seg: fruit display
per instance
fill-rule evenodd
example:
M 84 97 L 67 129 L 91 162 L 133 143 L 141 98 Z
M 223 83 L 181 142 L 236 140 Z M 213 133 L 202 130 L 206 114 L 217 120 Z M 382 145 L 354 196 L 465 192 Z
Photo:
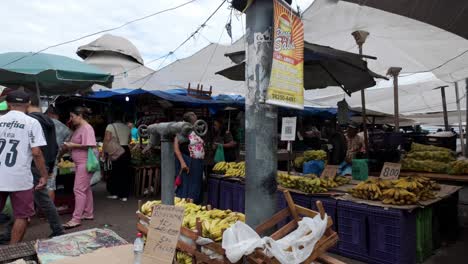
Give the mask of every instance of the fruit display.
M 422 160 L 410 159 L 406 158 L 402 160 L 402 170 L 412 171 L 425 172 L 445 173 L 448 169 L 448 164 L 449 163 L 430 160 Z
M 350 190 L 350 192 L 354 197 L 368 200 L 381 200 L 383 204 L 402 205 L 410 205 L 415 204 L 420 201 L 424 201 L 436 198 L 434 191 L 436 190 L 440 190 L 440 185 L 433 181 L 432 181 L 425 177 L 404 177 L 397 180 L 384 180 L 379 178 L 369 179 L 364 182 L 359 183 L 357 186 Z
M 412 143 L 410 152 L 417 152 L 436 151 L 440 151 L 453 153 L 452 152 L 451 150 L 446 148 L 429 145 L 420 144 L 416 143 Z
M 336 176 L 334 180 L 338 185 L 339 186 L 346 185 L 344 184 L 349 184 L 351 182 L 351 178 L 346 177 L 342 176 Z
M 296 188 L 301 191 L 307 193 L 318 193 L 325 192 L 328 190 L 325 188 L 321 187 L 321 180 L 315 176 L 313 177 L 301 177 L 299 176 L 296 183 Z
M 304 157 L 305 161 L 316 160 L 327 160 L 327 154 L 325 151 L 321 150 L 309 150 L 304 152 Z
M 224 175 L 224 177 L 239 177 L 244 178 L 245 176 L 245 162 L 240 162 L 230 165 L 230 166 L 226 171 Z
M 68 160 L 61 159 L 59 163 L 57 165 L 58 168 L 63 169 L 70 169 L 75 167 L 75 166 L 74 162 L 72 162 Z
M 302 168 L 303 164 L 305 160 L 303 156 L 299 156 L 301 157 L 296 157 L 294 160 L 294 167 L 297 168 Z
M 411 152 L 407 155 L 406 156 L 407 159 L 422 160 L 429 160 L 443 162 L 450 162 L 455 161 L 455 157 L 454 157 L 453 153 L 446 151 L 421 151 L 417 152 Z
M 321 178 L 320 181 L 320 185 L 324 188 L 334 188 L 338 187 L 338 183 L 333 179 L 329 178 Z
M 191 256 L 186 253 L 181 251 L 177 251 L 176 254 L 176 259 L 177 263 L 182 264 L 192 264 L 193 262 L 193 260 Z
M 301 176 L 291 175 L 286 172 L 282 172 L 280 170 L 277 174 L 277 182 L 282 186 L 286 188 L 295 188 L 300 186 L 299 182 L 302 177 Z
M 448 174 L 454 174 L 452 175 L 463 174 L 468 174 L 468 160 L 459 160 L 457 161 L 451 162 L 448 167 Z
M 186 201 L 185 199 L 175 198 L 174 203 L 176 206 L 180 206 L 185 208 L 182 226 L 192 230 L 196 230 L 197 219 L 201 222 L 202 228 L 202 237 L 209 238 L 216 242 L 222 241 L 222 232 L 234 224 L 238 221 L 245 222 L 245 215 L 237 212 L 233 212 L 230 210 L 220 210 L 218 209 L 208 210 L 206 206 L 197 205 Z M 149 201 L 142 205 L 140 212 L 149 217 L 152 215 L 152 211 L 154 206 L 161 203 L 160 199 L 155 201 Z

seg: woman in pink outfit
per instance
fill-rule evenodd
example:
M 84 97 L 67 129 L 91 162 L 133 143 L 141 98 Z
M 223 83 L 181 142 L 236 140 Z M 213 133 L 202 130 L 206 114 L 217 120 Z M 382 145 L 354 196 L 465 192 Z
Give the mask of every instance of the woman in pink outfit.
M 90 184 L 93 173 L 89 173 L 86 168 L 86 166 L 88 155 L 88 148 L 96 148 L 96 143 L 95 134 L 93 129 L 86 120 L 87 115 L 90 113 L 90 109 L 83 107 L 76 107 L 70 114 L 70 119 L 75 128 L 72 136 L 70 142 L 64 143 L 66 149 L 70 150 L 72 158 L 75 164 L 75 176 L 74 185 L 75 207 L 72 219 L 70 221 L 63 225 L 66 230 L 80 226 L 82 220 L 94 220 L 93 209 L 93 196 Z

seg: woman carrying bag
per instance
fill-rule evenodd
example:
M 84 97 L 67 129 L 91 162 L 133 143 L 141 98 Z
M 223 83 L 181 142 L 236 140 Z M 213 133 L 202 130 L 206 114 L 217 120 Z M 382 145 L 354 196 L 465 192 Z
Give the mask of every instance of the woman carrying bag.
M 131 154 L 128 146 L 131 136 L 131 129 L 121 121 L 117 121 L 108 125 L 106 129 L 104 141 L 103 149 L 107 156 L 108 162 L 111 166 L 110 171 L 110 177 L 107 181 L 107 189 L 110 194 L 107 198 L 112 199 L 119 199 L 124 202 L 127 201 L 130 191 L 131 180 L 130 175 L 130 170 Z
M 65 229 L 69 229 L 77 227 L 81 225 L 81 220 L 94 220 L 93 196 L 90 184 L 94 171 L 88 171 L 87 165 L 89 165 L 88 160 L 92 160 L 96 158 L 89 155 L 95 154 L 96 140 L 93 128 L 86 120 L 91 111 L 87 108 L 83 107 L 76 107 L 70 114 L 70 120 L 75 128 L 70 141 L 64 143 L 64 149 L 70 151 L 73 160 L 75 164 L 75 177 L 74 184 L 75 206 L 72 219 L 63 225 Z M 93 170 L 96 168 L 88 168 Z

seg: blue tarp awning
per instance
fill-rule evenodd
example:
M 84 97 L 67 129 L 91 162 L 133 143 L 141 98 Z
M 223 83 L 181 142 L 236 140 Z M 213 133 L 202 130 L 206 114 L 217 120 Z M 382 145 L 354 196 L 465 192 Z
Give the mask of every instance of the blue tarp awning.
M 86 98 L 93 99 L 103 99 L 115 97 L 143 95 L 146 94 L 155 96 L 173 103 L 190 107 L 208 107 L 212 113 L 214 113 L 227 107 L 234 107 L 240 109 L 244 109 L 245 105 L 245 98 L 240 95 L 227 95 L 225 94 L 214 96 L 212 100 L 200 99 L 180 94 L 182 89 L 174 89 L 170 91 L 161 91 L 159 90 L 149 91 L 141 89 L 134 89 L 120 88 L 122 89 L 103 90 L 95 92 L 93 94 L 86 96 Z M 331 118 L 337 115 L 337 108 L 325 108 L 309 107 L 305 106 L 303 110 L 296 110 L 284 108 L 280 108 L 280 112 L 285 112 L 300 115 L 309 115 L 318 116 L 324 118 Z

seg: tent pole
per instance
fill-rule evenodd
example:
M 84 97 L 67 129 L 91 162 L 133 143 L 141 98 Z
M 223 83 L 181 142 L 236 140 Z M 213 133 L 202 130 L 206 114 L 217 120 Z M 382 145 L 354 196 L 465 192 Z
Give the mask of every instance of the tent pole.
M 465 131 L 468 131 L 468 100 L 468 77 L 465 81 L 466 85 L 465 90 L 466 88 L 465 98 L 466 96 L 466 101 L 465 116 L 466 120 L 465 127 Z M 465 154 L 468 153 L 468 141 L 466 145 L 465 143 Z
M 368 153 L 368 136 L 367 125 L 366 106 L 365 89 L 362 89 L 361 92 L 362 113 L 362 120 L 364 139 L 364 144 L 365 152 Z M 361 31 L 357 30 L 359 31 L 354 31 L 352 34 L 359 48 L 359 53 L 362 57 L 363 50 L 362 48 L 369 34 L 370 33 L 365 31 Z
M 463 156 L 467 157 L 466 156 L 466 154 L 464 144 L 464 137 L 463 132 L 462 119 L 460 105 L 459 91 L 458 86 L 458 82 L 455 82 L 456 101 L 457 106 L 459 131 L 461 143 L 462 152 Z
M 389 75 L 393 77 L 394 99 L 394 118 L 395 132 L 399 132 L 399 104 L 398 85 L 398 77 L 400 72 L 402 68 L 398 67 L 392 67 L 388 69 L 387 75 Z
M 39 105 L 39 108 L 41 108 L 41 104 L 40 93 L 39 85 L 36 77 L 35 83 L 36 89 L 36 93 Z
M 445 89 L 446 86 L 442 86 L 441 88 L 440 86 L 441 92 L 443 108 L 444 122 L 445 131 L 449 131 L 448 116 L 446 100 Z

